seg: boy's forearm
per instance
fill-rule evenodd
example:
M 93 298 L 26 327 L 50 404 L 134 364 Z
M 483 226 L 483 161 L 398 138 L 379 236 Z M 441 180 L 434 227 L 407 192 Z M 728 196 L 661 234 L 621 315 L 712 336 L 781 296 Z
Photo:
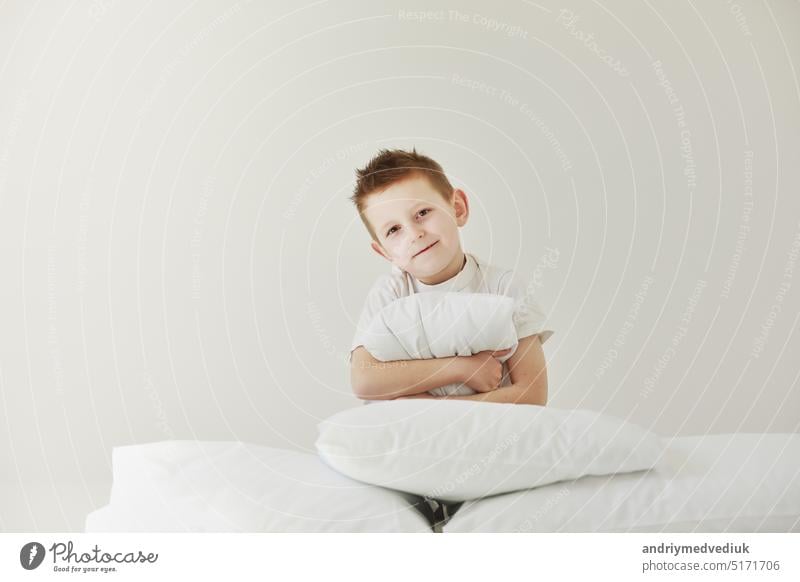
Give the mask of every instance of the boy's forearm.
M 359 396 L 363 399 L 377 400 L 394 399 L 399 397 L 425 393 L 436 388 L 462 381 L 462 374 L 458 356 L 446 358 L 405 360 L 371 363 L 358 372 L 362 375 L 360 379 L 364 388 Z

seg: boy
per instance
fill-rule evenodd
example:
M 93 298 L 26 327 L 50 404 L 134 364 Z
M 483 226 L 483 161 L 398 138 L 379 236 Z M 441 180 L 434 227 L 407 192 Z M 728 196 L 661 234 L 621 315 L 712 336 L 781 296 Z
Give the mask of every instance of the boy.
M 363 169 L 357 170 L 358 181 L 352 199 L 372 239 L 371 248 L 394 266 L 393 272 L 378 279 L 370 291 L 361 314 L 351 350 L 351 382 L 355 395 L 364 400 L 382 400 L 404 398 L 435 398 L 436 388 L 460 382 L 475 390 L 476 394 L 441 397 L 504 403 L 547 405 L 547 377 L 545 360 L 541 345 L 553 332 L 544 327 L 545 314 L 511 270 L 495 267 L 462 250 L 458 229 L 466 224 L 469 216 L 469 203 L 464 191 L 453 188 L 438 163 L 414 150 L 410 152 L 399 150 L 381 150 Z M 394 300 L 411 294 L 432 291 L 447 291 L 503 294 L 515 298 L 514 322 L 519 340 L 518 348 L 504 364 L 499 359 L 509 351 L 486 351 L 470 356 L 381 362 L 372 357 L 362 344 L 361 335 L 377 312 Z

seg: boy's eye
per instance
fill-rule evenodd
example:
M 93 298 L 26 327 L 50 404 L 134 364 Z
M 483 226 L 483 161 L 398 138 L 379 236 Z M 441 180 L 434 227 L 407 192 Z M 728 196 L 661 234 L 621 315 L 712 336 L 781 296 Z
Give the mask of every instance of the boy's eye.
M 419 211 L 418 214 L 423 216 L 431 211 L 433 209 L 428 208 L 426 208 Z M 398 227 L 396 226 L 392 226 L 386 233 L 387 237 L 391 235 Z

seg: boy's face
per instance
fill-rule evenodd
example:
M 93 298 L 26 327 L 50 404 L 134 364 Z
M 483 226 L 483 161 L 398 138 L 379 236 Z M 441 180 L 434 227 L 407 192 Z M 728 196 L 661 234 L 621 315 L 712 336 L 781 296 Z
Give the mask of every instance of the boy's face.
M 385 190 L 368 196 L 364 214 L 377 235 L 377 242 L 373 241 L 371 247 L 380 255 L 424 283 L 437 284 L 443 273 L 453 270 L 453 266 L 462 256 L 460 240 L 458 228 L 466 224 L 469 213 L 468 203 L 465 193 L 457 189 L 453 191 L 453 201 L 448 203 L 424 176 L 413 176 L 392 185 Z

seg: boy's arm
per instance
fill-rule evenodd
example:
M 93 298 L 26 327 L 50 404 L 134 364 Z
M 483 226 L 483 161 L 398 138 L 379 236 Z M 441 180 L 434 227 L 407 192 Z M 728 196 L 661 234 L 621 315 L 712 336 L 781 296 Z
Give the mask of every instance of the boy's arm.
M 532 335 L 519 340 L 518 348 L 508 362 L 512 385 L 499 388 L 493 391 L 465 396 L 448 396 L 442 398 L 448 398 L 503 403 L 531 404 L 545 406 L 547 402 L 548 390 L 546 364 L 544 355 L 538 335 Z
M 374 358 L 362 345 L 352 352 L 351 369 L 351 385 L 356 396 L 361 399 L 376 400 L 388 400 L 410 395 L 431 396 L 424 393 L 435 388 L 462 381 L 463 375 L 463 364 L 458 357 L 430 359 L 400 360 L 388 362 L 382 362 Z

